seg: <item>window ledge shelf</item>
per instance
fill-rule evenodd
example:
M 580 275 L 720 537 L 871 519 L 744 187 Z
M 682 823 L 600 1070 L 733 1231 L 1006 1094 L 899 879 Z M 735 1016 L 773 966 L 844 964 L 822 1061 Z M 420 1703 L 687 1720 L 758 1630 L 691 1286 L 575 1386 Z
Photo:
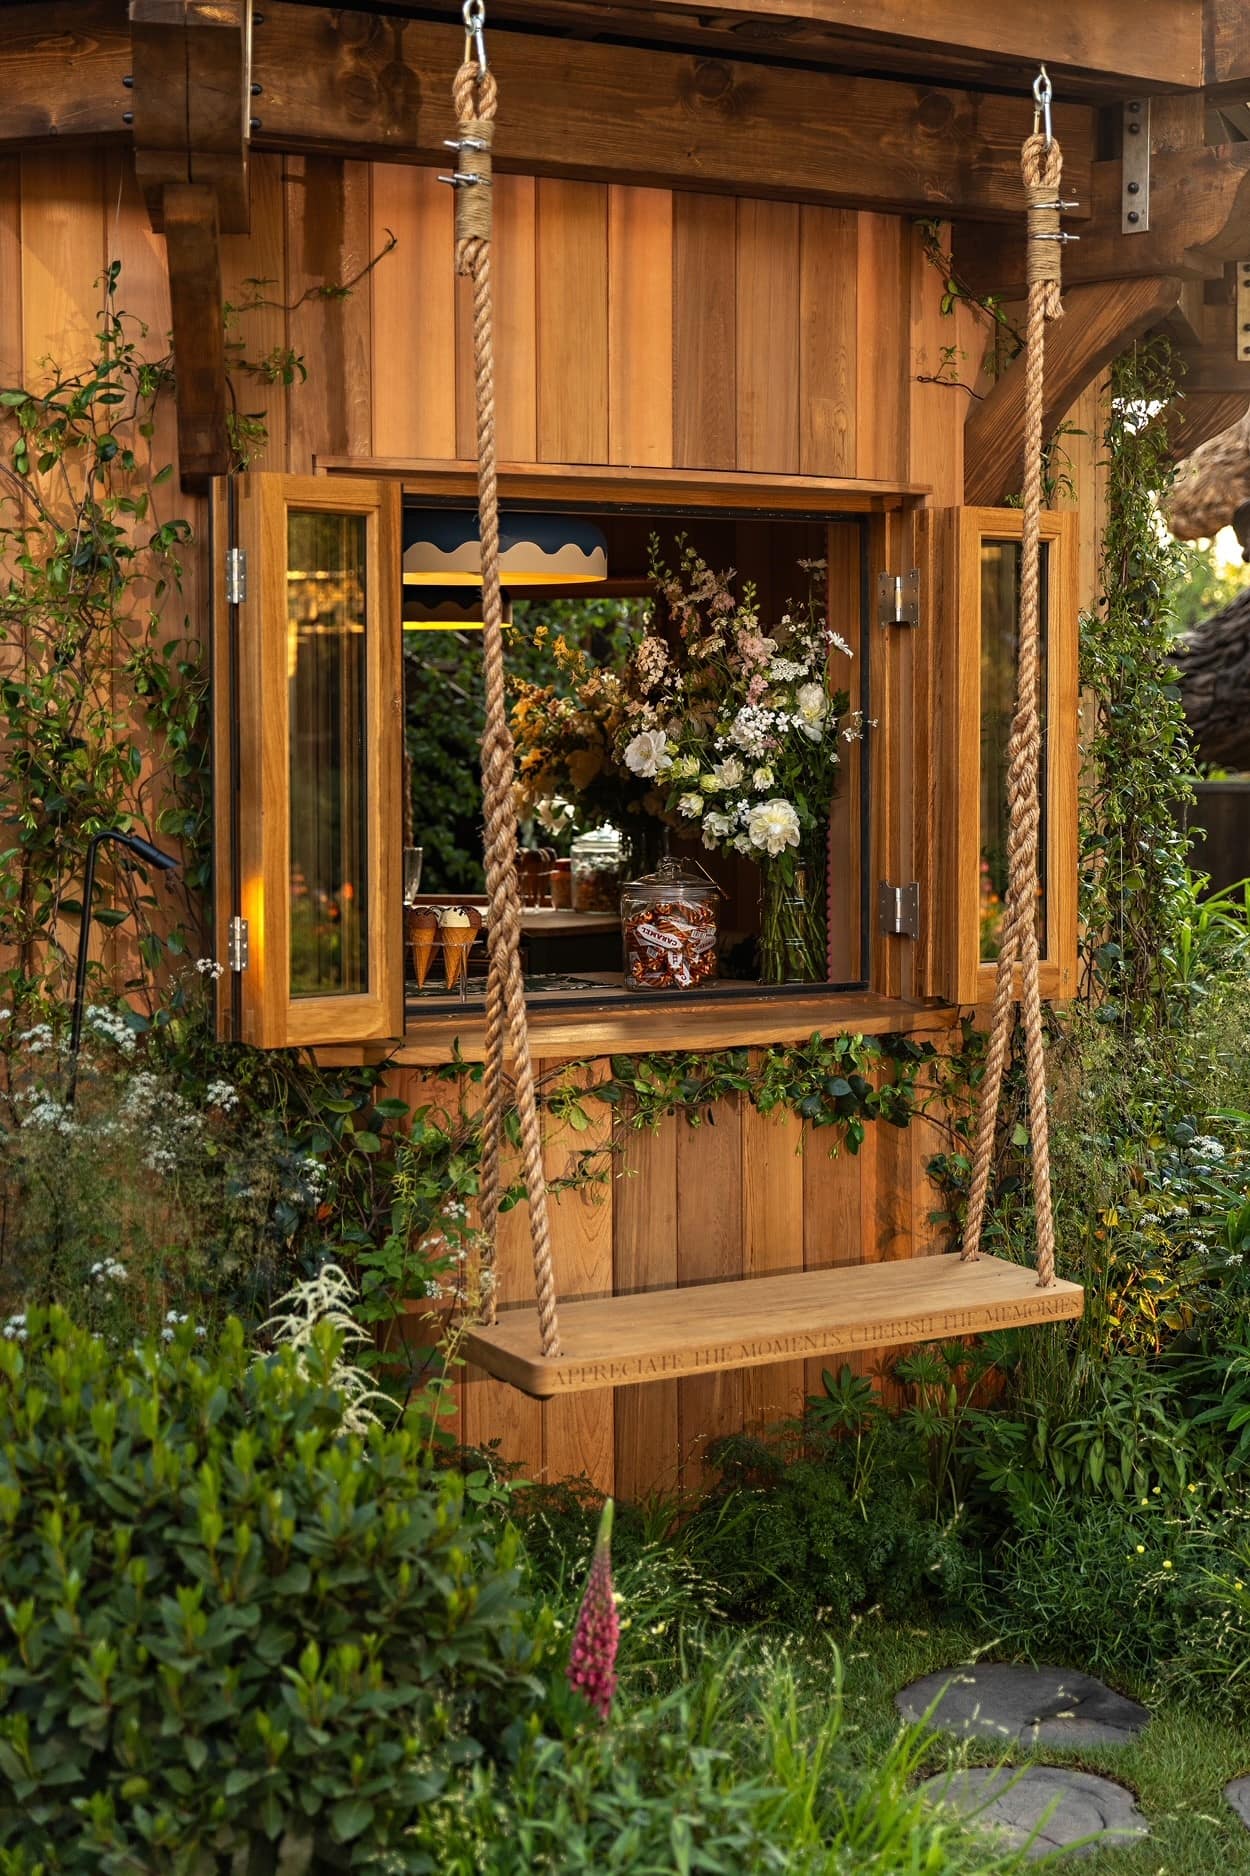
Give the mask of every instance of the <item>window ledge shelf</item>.
M 635 998 L 529 1011 L 529 1030 L 534 1055 L 541 1058 L 579 1058 L 669 1050 L 716 1050 L 805 1040 L 812 1034 L 920 1034 L 950 1030 L 959 1020 L 958 1007 L 939 1002 L 889 998 L 870 991 L 697 997 L 679 1002 Z M 446 1064 L 458 1049 L 462 1059 L 476 1062 L 484 1059 L 484 1019 L 479 1009 L 411 1016 L 401 1045 L 323 1046 L 315 1051 L 318 1062 L 330 1066 L 388 1060 L 405 1067 L 428 1067 Z

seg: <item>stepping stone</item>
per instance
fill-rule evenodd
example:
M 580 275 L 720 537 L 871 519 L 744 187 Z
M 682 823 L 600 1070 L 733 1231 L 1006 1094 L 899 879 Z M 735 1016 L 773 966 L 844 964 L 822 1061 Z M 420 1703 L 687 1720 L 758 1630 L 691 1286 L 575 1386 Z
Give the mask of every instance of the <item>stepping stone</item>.
M 1086 1855 L 1148 1835 L 1148 1826 L 1130 1791 L 1112 1780 L 1064 1767 L 1030 1766 L 1019 1772 L 1000 1768 L 975 1769 L 928 1779 L 921 1788 L 929 1802 L 950 1808 L 974 1828 L 992 1830 L 1006 1849 L 1026 1849 L 1030 1861 L 1082 1844 L 1072 1855 Z
M 1225 1787 L 1225 1795 L 1228 1801 L 1242 1822 L 1250 1829 L 1250 1774 L 1234 1780 Z
M 1026 1744 L 1074 1745 L 1126 1743 L 1148 1723 L 1147 1710 L 1084 1673 L 1006 1664 L 981 1663 L 927 1675 L 896 1695 L 895 1705 L 907 1721 L 921 1721 L 932 1706 L 929 1724 L 962 1737 L 977 1736 Z

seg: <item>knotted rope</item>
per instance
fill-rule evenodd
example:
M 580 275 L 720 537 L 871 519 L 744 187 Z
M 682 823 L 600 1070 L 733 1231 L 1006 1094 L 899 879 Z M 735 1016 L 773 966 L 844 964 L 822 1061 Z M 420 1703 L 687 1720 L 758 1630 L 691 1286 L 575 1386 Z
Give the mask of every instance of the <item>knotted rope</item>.
M 1061 317 L 1059 202 L 1062 156 L 1058 142 L 1035 129 L 1022 149 L 1022 170 L 1028 203 L 1028 293 L 1025 353 L 1024 473 L 1017 703 L 1008 749 L 1008 880 L 985 1077 L 980 1106 L 967 1221 L 962 1254 L 964 1261 L 978 1258 L 993 1157 L 1004 1069 L 1016 1019 L 1015 980 L 1019 969 L 1032 1161 L 1039 1286 L 1047 1287 L 1054 1282 L 1055 1239 L 1050 1178 L 1049 1134 L 1039 979 L 1038 913 L 1041 744 L 1040 703 L 1040 533 L 1043 498 L 1043 395 L 1046 320 Z
M 458 130 L 456 272 L 472 279 L 479 520 L 481 543 L 486 722 L 482 748 L 489 962 L 486 1004 L 484 1099 L 480 1210 L 490 1263 L 483 1305 L 488 1324 L 495 1321 L 494 1251 L 502 1195 L 502 1158 L 506 1086 L 505 1043 L 511 1050 L 531 1235 L 541 1346 L 544 1357 L 558 1357 L 560 1349 L 542 1144 L 520 964 L 521 906 L 516 869 L 517 825 L 514 791 L 514 748 L 507 715 L 501 593 L 493 334 L 491 149 L 498 91 L 493 74 L 476 60 L 467 59 L 456 75 L 453 94 Z

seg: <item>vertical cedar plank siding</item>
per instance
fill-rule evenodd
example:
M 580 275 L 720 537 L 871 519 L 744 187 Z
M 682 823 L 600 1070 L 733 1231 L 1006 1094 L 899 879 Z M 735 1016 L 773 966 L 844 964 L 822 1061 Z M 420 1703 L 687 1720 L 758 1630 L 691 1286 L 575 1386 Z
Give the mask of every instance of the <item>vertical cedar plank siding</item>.
M 971 318 L 940 313 L 941 277 L 924 259 L 917 231 L 902 218 L 764 201 L 501 175 L 495 184 L 499 451 L 505 460 L 651 465 L 864 477 L 930 485 L 935 506 L 960 502 L 966 391 L 934 378 L 975 380 L 982 340 Z M 462 458 L 472 452 L 471 337 L 465 287 L 453 277 L 452 194 L 423 169 L 259 154 L 252 162 L 252 234 L 223 239 L 224 294 L 233 307 L 266 302 L 231 319 L 252 360 L 291 346 L 306 358 L 309 381 L 289 387 L 238 377 L 239 408 L 266 414 L 270 440 L 258 467 L 306 472 L 318 453 Z M 926 1158 L 939 1144 L 934 1122 L 871 1129 L 860 1156 L 831 1158 L 819 1135 L 802 1144 L 796 1123 L 725 1102 L 710 1126 L 675 1119 L 632 1139 L 610 1181 L 552 1204 L 560 1292 L 573 1295 L 915 1255 L 931 1246 Z M 169 315 L 163 253 L 120 155 L 49 151 L 0 160 L 0 379 L 38 373 L 41 358 L 76 359 L 93 328 L 99 277 L 110 257 L 122 260 L 119 303 L 145 320 L 152 355 L 166 351 Z M 596 1392 L 543 1406 L 469 1369 L 460 1390 L 459 1428 L 466 1441 L 497 1444 L 531 1476 L 579 1475 L 631 1496 L 698 1480 L 708 1438 L 794 1410 L 820 1379 L 820 1362 Z M 906 749 L 941 703 L 931 694 L 929 635 L 871 633 L 875 709 L 888 713 Z M 935 805 L 906 772 L 878 778 L 874 868 L 890 878 L 924 877 Z M 1069 447 L 1082 514 L 1082 597 L 1091 599 L 1097 570 L 1099 394 L 1081 398 Z M 524 1209 L 504 1217 L 498 1267 L 504 1302 L 528 1299 L 532 1284 Z M 875 525 L 881 563 L 914 565 L 909 520 L 891 517 Z M 885 989 L 924 991 L 926 962 L 896 946 Z M 189 609 L 196 634 L 206 640 L 205 566 L 189 556 Z M 414 1101 L 444 1099 L 446 1090 L 404 1069 L 392 1089 Z M 316 291 L 355 276 L 394 236 L 395 248 L 342 300 Z M 853 864 L 859 823 L 849 812 L 838 825 L 841 857 Z M 549 1172 L 563 1172 L 574 1143 L 556 1134 L 548 1142 Z M 168 413 L 152 445 L 161 460 L 173 453 Z

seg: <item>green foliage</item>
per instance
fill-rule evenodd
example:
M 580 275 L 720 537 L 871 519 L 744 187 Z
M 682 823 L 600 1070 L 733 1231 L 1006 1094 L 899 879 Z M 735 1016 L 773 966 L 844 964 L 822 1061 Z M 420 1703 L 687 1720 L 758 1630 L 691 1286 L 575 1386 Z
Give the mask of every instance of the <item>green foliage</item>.
M 611 1057 L 611 1078 L 590 1084 L 576 1099 L 583 1112 L 586 1098 L 606 1102 L 622 1112 L 633 1127 L 656 1126 L 667 1116 L 682 1112 L 692 1126 L 714 1121 L 714 1103 L 739 1094 L 764 1113 L 791 1111 L 813 1129 L 835 1129 L 851 1154 L 864 1142 L 866 1124 L 879 1119 L 904 1128 L 928 1096 L 920 1072 L 935 1060 L 934 1046 L 901 1036 L 868 1037 L 845 1035 L 826 1038 L 815 1032 L 805 1044 L 777 1044 L 763 1051 L 735 1050 Z M 568 1118 L 568 1098 L 551 1104 L 561 1118 Z
M 236 1322 L 205 1355 L 190 1324 L 117 1358 L 60 1312 L 31 1311 L 21 1333 L 0 1341 L 0 1582 L 0 1844 L 53 1872 L 193 1871 L 242 1855 L 249 1869 L 327 1870 L 428 1868 L 407 1836 L 413 1817 L 486 1754 L 503 1750 L 511 1725 L 535 1708 L 544 1638 L 522 1599 L 513 1539 L 494 1539 L 465 1507 L 459 1479 L 423 1468 L 420 1431 L 411 1424 L 346 1437 L 332 1380 L 341 1342 L 325 1326 L 302 1348 L 255 1361 Z
M 1093 698 L 1092 731 L 1086 740 L 1082 810 L 1081 913 L 1087 936 L 1085 993 L 1099 1001 L 1104 1022 L 1120 1019 L 1127 1029 L 1140 1021 L 1144 1003 L 1165 993 L 1158 972 L 1185 889 L 1185 840 L 1178 813 L 1190 799 L 1194 765 L 1172 660 L 1177 624 L 1174 595 L 1184 572 L 1184 556 L 1160 526 L 1157 504 L 1173 480 L 1165 427 L 1153 419 L 1177 389 L 1171 351 L 1165 340 L 1138 343 L 1115 363 L 1105 445 L 1109 462 L 1107 526 L 1103 541 L 1100 606 L 1082 619 L 1081 681 Z
M 483 886 L 480 748 L 484 717 L 481 632 L 406 632 L 405 637 L 405 747 L 409 767 L 414 843 L 424 848 L 423 886 L 441 892 L 482 892 Z M 508 646 L 509 679 L 539 686 L 557 683 L 561 672 L 552 641 L 561 637 L 569 647 L 610 662 L 617 653 L 631 609 L 628 601 L 516 602 Z M 543 828 L 535 837 L 566 852 L 572 826 L 564 831 Z
M 720 1447 L 715 1458 L 725 1470 L 727 1485 L 699 1510 L 686 1539 L 703 1566 L 716 1576 L 731 1613 L 738 1621 L 778 1620 L 797 1627 L 821 1618 L 844 1626 L 855 1612 L 875 1603 L 896 1617 L 920 1607 L 953 1558 L 963 1574 L 957 1533 L 942 1531 L 920 1519 L 911 1445 L 888 1433 L 880 1439 L 870 1490 L 870 1512 L 854 1493 L 839 1446 L 784 1467 L 766 1445 L 739 1439 Z
M 682 1662 L 687 1684 L 619 1715 L 610 1730 L 545 1732 L 528 1745 L 506 1779 L 479 1767 L 448 1802 L 423 1812 L 419 1831 L 441 1876 L 538 1876 L 542 1873 L 634 1872 L 810 1876 L 994 1876 L 1018 1868 L 1018 1859 L 975 1841 L 927 1807 L 915 1779 L 928 1747 L 920 1730 L 904 1731 L 864 1761 L 841 1693 L 841 1664 L 834 1649 L 818 1648 L 810 1668 L 794 1649 L 721 1642 Z
M 1177 542 L 1179 575 L 1172 597 L 1173 619 L 1177 634 L 1185 633 L 1220 612 L 1244 591 L 1247 581 L 1247 569 L 1217 561 L 1213 542 Z
M 137 828 L 179 841 L 184 858 L 180 905 L 157 901 L 128 863 L 116 862 L 114 905 L 101 893 L 98 924 L 121 925 L 149 970 L 168 956 L 184 957 L 198 916 L 196 896 L 207 887 L 206 676 L 181 600 L 182 556 L 192 542 L 188 521 L 158 512 L 158 493 L 171 471 L 152 462 L 157 403 L 171 380 L 168 362 L 152 364 L 141 355 L 144 329 L 117 308 L 118 264 L 103 278 L 104 298 L 92 356 L 77 372 L 53 368 L 41 389 L 19 387 L 0 393 L 12 430 L 8 467 L 0 469 L 0 644 L 21 649 L 0 688 L 0 790 L 5 838 L 0 856 L 0 996 L 22 1016 L 45 1000 L 65 997 L 72 966 L 62 938 L 79 908 L 72 895 L 90 835 L 104 827 Z

